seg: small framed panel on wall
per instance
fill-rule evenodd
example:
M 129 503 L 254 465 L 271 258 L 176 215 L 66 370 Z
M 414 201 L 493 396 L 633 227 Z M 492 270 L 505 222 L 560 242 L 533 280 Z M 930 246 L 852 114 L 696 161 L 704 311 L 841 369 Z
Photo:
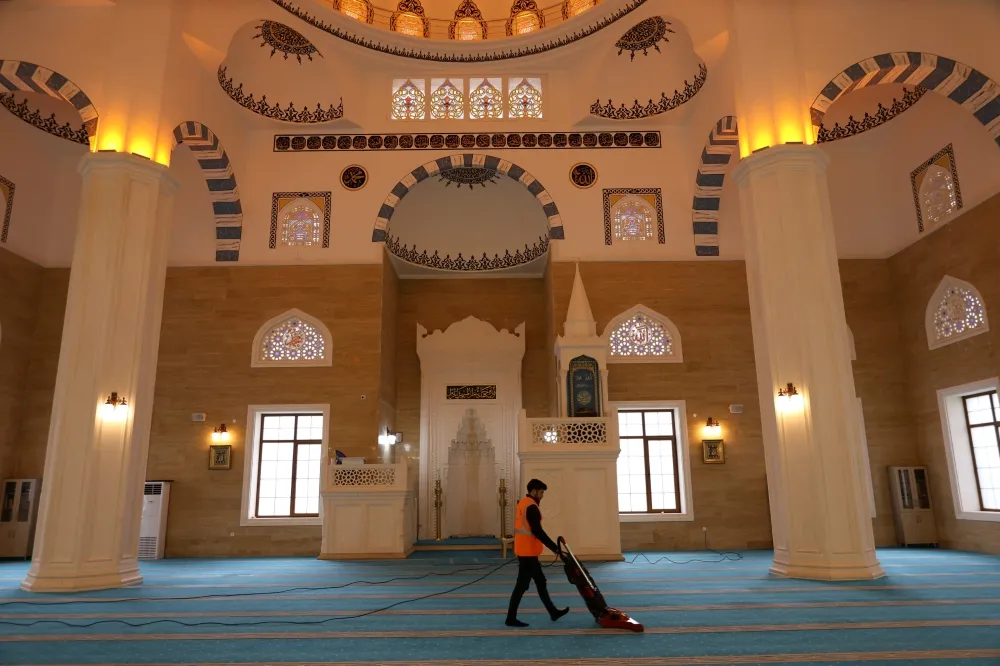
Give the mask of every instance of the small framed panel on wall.
M 209 470 L 227 470 L 231 468 L 231 445 L 210 445 Z
M 579 417 L 601 417 L 601 394 L 599 364 L 595 359 L 585 356 L 579 356 L 570 361 L 567 374 L 568 410 L 568 416 L 572 418 Z
M 724 441 L 720 439 L 717 440 L 702 440 L 703 450 L 703 463 L 708 464 L 725 464 Z

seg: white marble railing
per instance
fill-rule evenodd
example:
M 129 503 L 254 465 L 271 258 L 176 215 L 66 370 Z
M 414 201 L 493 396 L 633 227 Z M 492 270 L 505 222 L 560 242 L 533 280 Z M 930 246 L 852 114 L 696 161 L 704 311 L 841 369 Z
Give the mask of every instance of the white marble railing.
M 409 490 L 415 485 L 416 477 L 409 472 L 407 463 L 351 465 L 336 465 L 332 459 L 328 467 L 327 482 L 325 489 L 328 492 L 367 492 Z
M 617 437 L 617 417 L 581 418 L 527 418 L 522 410 L 519 426 L 519 448 L 541 449 L 570 446 L 597 447 L 618 446 Z

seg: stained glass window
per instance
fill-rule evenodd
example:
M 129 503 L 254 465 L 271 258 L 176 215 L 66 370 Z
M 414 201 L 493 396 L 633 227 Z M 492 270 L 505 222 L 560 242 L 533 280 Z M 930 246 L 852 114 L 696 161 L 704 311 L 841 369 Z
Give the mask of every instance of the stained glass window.
M 424 119 L 426 114 L 425 107 L 425 81 L 421 79 L 395 80 L 393 84 L 392 109 L 392 118 L 404 120 Z
M 315 361 L 325 359 L 327 352 L 325 339 L 322 333 L 315 327 L 298 317 L 290 317 L 274 327 L 264 335 L 261 346 L 260 359 L 264 361 Z
M 371 4 L 368 0 L 340 0 L 339 4 L 341 12 L 350 17 L 371 24 L 373 20 L 374 11 Z
M 462 40 L 473 40 L 482 39 L 482 24 L 477 20 L 470 18 L 465 18 L 456 22 L 455 29 L 455 39 Z
M 395 31 L 407 35 L 420 37 L 424 36 L 425 19 L 413 13 L 404 12 L 399 14 L 395 17 L 394 26 Z
M 951 172 L 941 166 L 935 164 L 928 167 L 919 191 L 919 197 L 923 220 L 927 226 L 939 224 L 959 208 Z
M 470 84 L 471 91 L 469 96 L 470 106 L 470 119 L 497 119 L 502 117 L 503 111 L 503 97 L 500 89 L 501 79 L 471 79 Z
M 281 241 L 284 246 L 307 246 L 320 245 L 322 238 L 322 228 L 320 214 L 314 207 L 307 205 L 292 205 L 287 207 L 283 215 Z
M 622 323 L 612 331 L 609 337 L 610 352 L 611 356 L 668 356 L 673 354 L 673 342 L 669 334 L 662 324 L 642 313 L 637 313 Z
M 460 119 L 464 117 L 464 96 L 462 90 L 464 83 L 461 79 L 457 79 L 457 86 L 448 79 L 432 79 L 432 92 L 430 100 L 431 119 Z
M 539 29 L 540 23 L 538 16 L 535 12 L 527 11 L 522 11 L 513 17 L 511 28 L 512 35 L 518 35 L 527 33 Z
M 542 105 L 541 84 L 539 79 L 520 78 L 522 79 L 511 79 L 509 83 L 510 92 L 508 97 L 509 109 L 509 117 L 514 118 L 542 118 Z
M 597 0 L 564 0 L 562 7 L 563 19 L 568 19 L 583 13 L 597 4 Z
M 631 196 L 623 199 L 614 206 L 613 213 L 613 225 L 615 238 L 622 241 L 651 239 L 654 237 L 655 213 L 649 203 L 639 197 Z
M 971 290 L 958 285 L 950 285 L 945 290 L 934 312 L 933 323 L 937 341 L 941 342 L 957 336 L 965 337 L 980 328 L 984 329 L 986 324 L 985 309 L 981 299 Z

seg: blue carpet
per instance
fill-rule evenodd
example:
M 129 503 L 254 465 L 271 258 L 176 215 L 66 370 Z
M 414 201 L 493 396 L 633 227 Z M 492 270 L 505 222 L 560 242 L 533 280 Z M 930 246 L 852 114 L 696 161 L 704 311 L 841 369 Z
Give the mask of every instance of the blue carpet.
M 302 558 L 171 560 L 142 563 L 142 587 L 75 594 L 37 595 L 17 589 L 27 570 L 27 563 L 0 563 L 0 664 L 314 664 L 475 665 L 547 664 L 565 666 L 692 664 L 841 664 L 845 663 L 1000 664 L 1000 557 L 948 551 L 879 550 L 879 556 L 888 577 L 876 581 L 829 583 L 775 578 L 768 573 L 772 555 L 764 551 L 744 552 L 742 561 L 722 560 L 712 553 L 646 554 L 652 559 L 588 565 L 609 603 L 629 612 L 647 627 L 643 635 L 599 629 L 558 565 L 546 570 L 554 600 L 574 611 L 552 624 L 533 592 L 526 594 L 519 617 L 531 624 L 527 629 L 508 629 L 502 623 L 516 567 L 504 564 L 498 552 L 420 552 L 403 561 L 331 562 Z M 697 558 L 709 561 L 678 564 L 656 559 L 665 555 L 679 562 Z

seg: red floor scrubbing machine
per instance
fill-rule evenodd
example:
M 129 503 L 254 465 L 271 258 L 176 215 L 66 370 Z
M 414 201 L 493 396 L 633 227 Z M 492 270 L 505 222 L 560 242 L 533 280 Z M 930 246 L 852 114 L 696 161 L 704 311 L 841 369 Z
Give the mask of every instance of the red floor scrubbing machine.
M 558 537 L 559 555 L 564 564 L 564 571 L 570 583 L 576 586 L 588 609 L 594 616 L 598 624 L 603 628 L 624 629 L 636 632 L 644 632 L 643 625 L 618 609 L 609 607 L 589 572 L 575 556 L 564 539 Z

